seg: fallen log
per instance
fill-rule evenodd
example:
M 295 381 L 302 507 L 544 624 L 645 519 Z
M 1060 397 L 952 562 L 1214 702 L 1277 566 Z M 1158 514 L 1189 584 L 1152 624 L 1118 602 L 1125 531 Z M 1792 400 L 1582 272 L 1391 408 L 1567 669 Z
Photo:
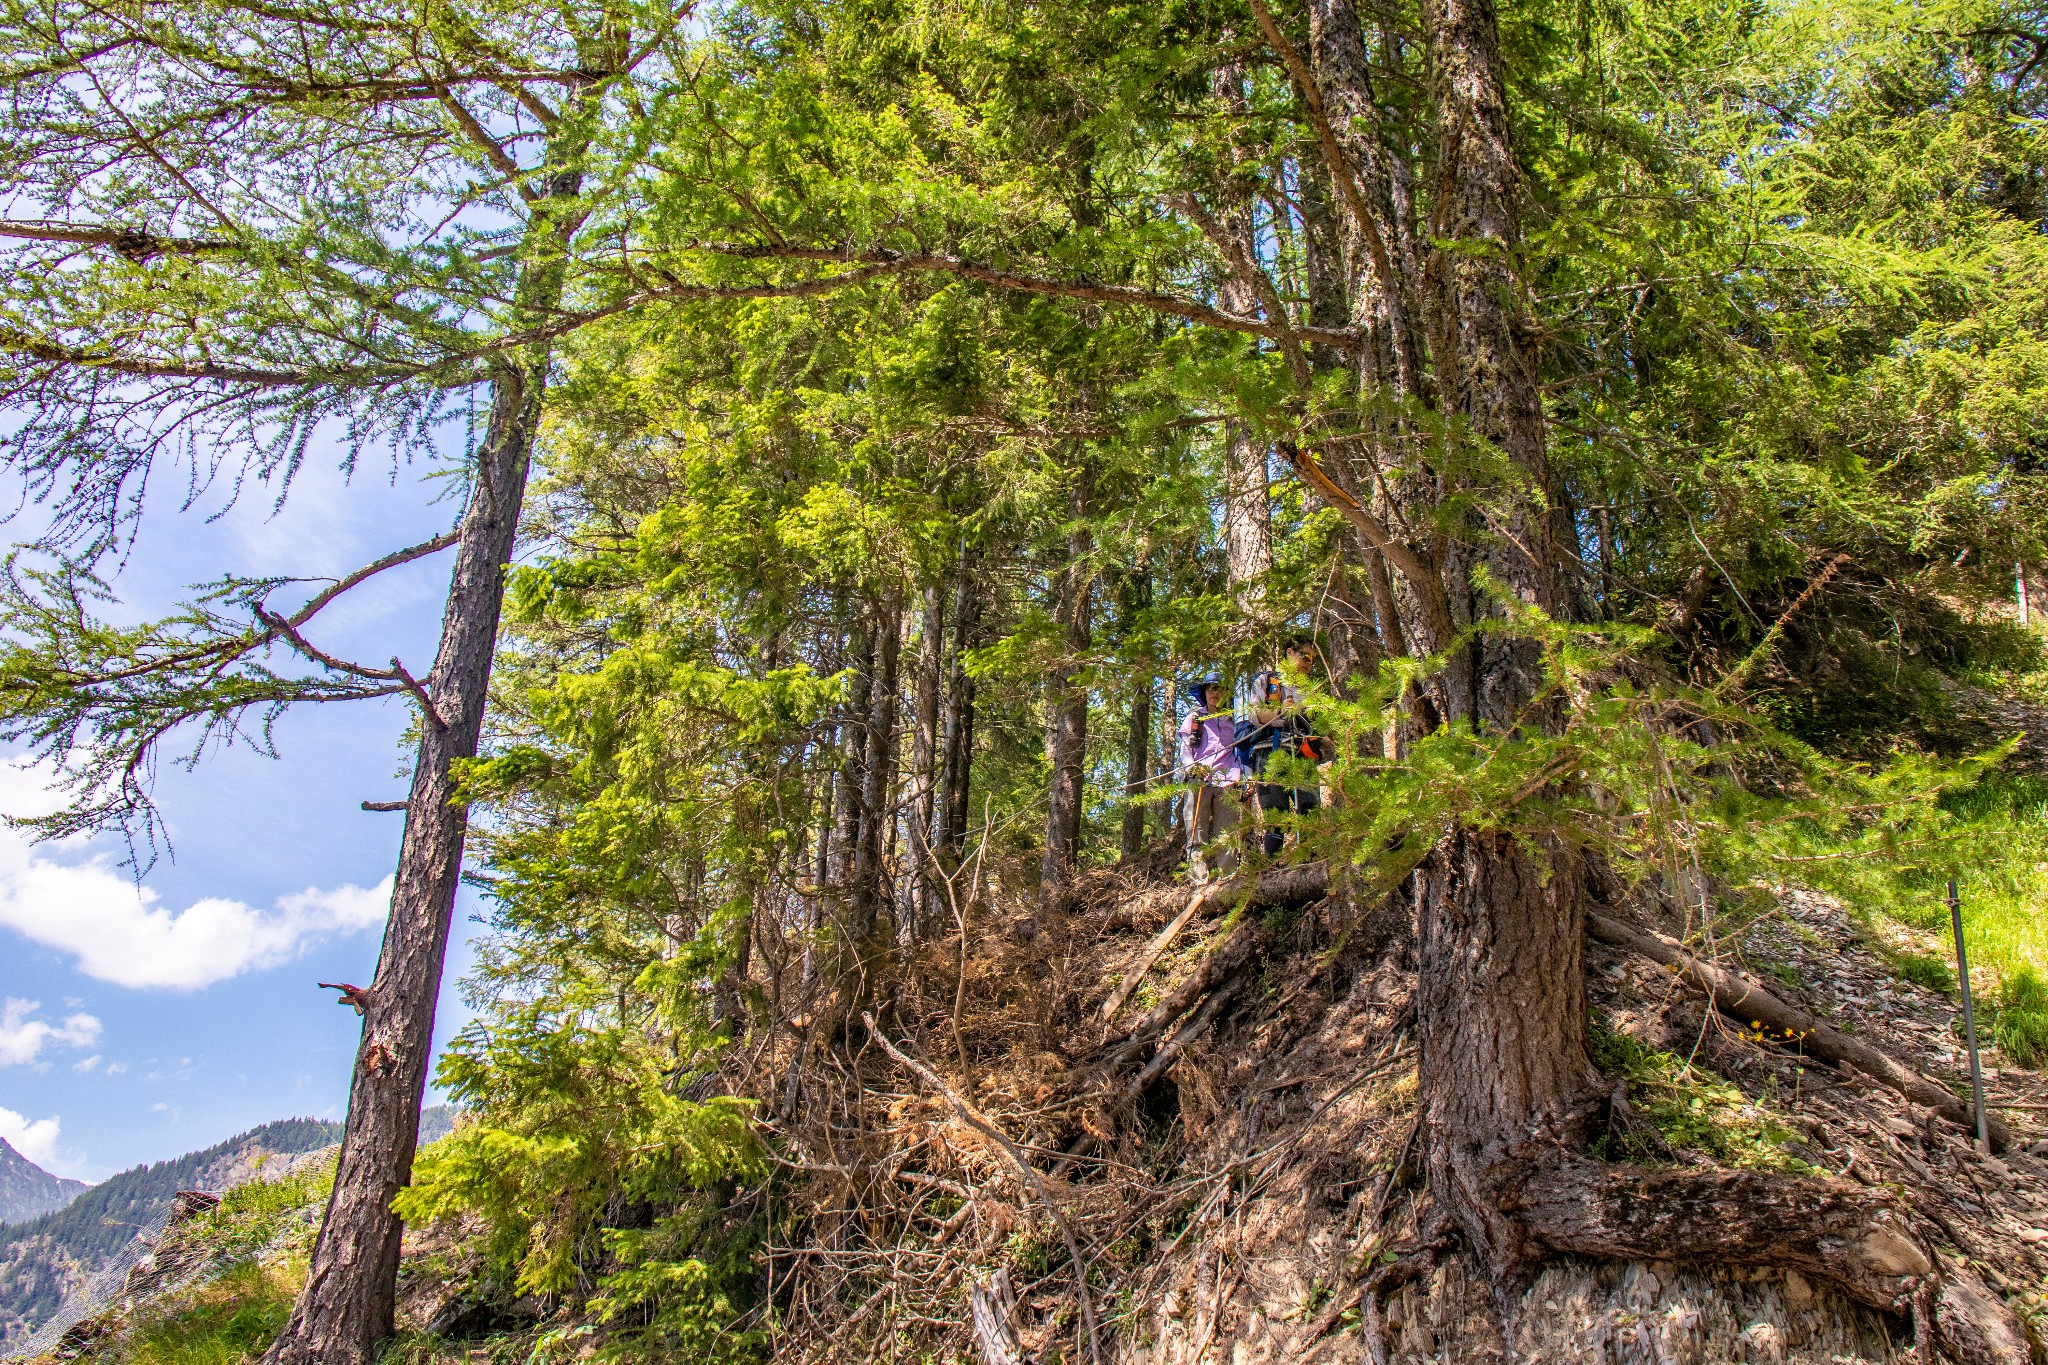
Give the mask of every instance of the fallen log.
M 1848 1065 L 1974 1134 L 1976 1121 L 1969 1105 L 1955 1094 L 1874 1047 L 1791 1006 L 1748 977 L 1697 957 L 1666 936 L 1635 928 L 1603 915 L 1589 912 L 1586 923 L 1593 936 L 1675 969 L 1683 981 L 1708 996 L 1715 1009 L 1743 1026 L 1760 1025 L 1765 1035 L 1798 1038 L 1805 1054 L 1836 1065 Z M 2000 1118 L 1987 1114 L 1987 1130 L 1995 1153 L 2010 1147 L 2011 1130 Z
M 1112 1019 L 1160 956 L 1171 944 L 1196 912 L 1212 898 L 1212 892 L 1205 887 L 1191 894 L 1185 908 L 1150 942 L 1138 961 L 1102 1006 L 1100 1014 L 1105 1023 Z

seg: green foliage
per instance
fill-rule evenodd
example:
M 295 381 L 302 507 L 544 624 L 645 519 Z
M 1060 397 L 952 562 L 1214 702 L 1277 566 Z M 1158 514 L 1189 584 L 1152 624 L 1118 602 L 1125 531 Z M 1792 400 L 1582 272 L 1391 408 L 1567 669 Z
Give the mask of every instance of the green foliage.
M 2048 1064 L 2048 982 L 2030 966 L 2021 966 L 2003 978 L 1989 1013 L 1989 1034 L 1998 1046 L 2018 1066 L 2038 1069 Z
M 487 1083 L 492 1103 L 420 1157 L 413 1183 L 395 1205 L 405 1218 L 420 1223 L 473 1209 L 491 1221 L 497 1258 L 516 1270 L 520 1290 L 546 1294 L 568 1291 L 601 1262 L 603 1223 L 624 1207 L 717 1197 L 720 1182 L 759 1175 L 761 1151 L 749 1128 L 749 1105 L 724 1096 L 701 1104 L 679 1099 L 653 1056 L 626 1030 L 601 1031 L 571 1026 L 548 1038 L 535 1034 L 510 1045 L 470 1045 L 444 1062 L 444 1084 L 471 1093 Z
M 1748 1098 L 1737 1087 L 1672 1054 L 1651 1048 L 1595 1014 L 1591 1017 L 1590 1039 L 1595 1059 L 1607 1072 L 1627 1078 L 1632 1106 L 1673 1146 L 1700 1152 L 1725 1165 L 1767 1171 L 1812 1173 L 1813 1168 L 1783 1150 L 1796 1135 L 1769 1108 Z M 1622 1155 L 1642 1159 L 1651 1154 L 1644 1143 L 1625 1143 Z
M 717 1229 L 704 1208 L 690 1208 L 659 1219 L 651 1229 L 608 1231 L 604 1241 L 618 1269 L 601 1279 L 590 1307 L 602 1321 L 625 1323 L 606 1345 L 607 1359 L 637 1361 L 652 1357 L 685 1362 L 753 1362 L 767 1359 L 768 1343 L 764 1332 L 734 1328 L 753 1297 L 754 1260 L 763 1227 L 755 1221 Z

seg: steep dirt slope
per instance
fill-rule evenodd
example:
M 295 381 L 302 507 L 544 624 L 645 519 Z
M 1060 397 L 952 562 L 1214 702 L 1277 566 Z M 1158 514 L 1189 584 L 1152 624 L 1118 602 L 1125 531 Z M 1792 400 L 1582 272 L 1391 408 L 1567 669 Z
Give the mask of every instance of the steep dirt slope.
M 787 1162 L 785 1191 L 805 1216 L 784 1228 L 772 1269 L 783 1360 L 1041 1359 L 1172 1362 L 1497 1360 L 1509 1335 L 1521 1360 L 1567 1362 L 1876 1362 L 1915 1359 L 1916 1312 L 1874 1312 L 1798 1268 L 1560 1261 L 1503 1301 L 1436 1232 L 1411 1157 L 1413 1078 L 1411 925 L 1397 903 L 1360 913 L 1344 897 L 1235 907 L 1225 895 L 1201 903 L 1164 946 L 1161 932 L 1189 908 L 1186 888 L 1122 884 L 1105 874 L 1082 886 L 1069 913 L 1003 924 L 935 949 L 910 988 L 863 1019 L 821 1013 L 800 1036 L 767 1040 L 738 1081 L 763 1097 Z M 1954 1274 L 1944 1322 L 1970 1308 L 1991 1336 L 1945 1347 L 1965 1359 L 2026 1359 L 2022 1320 L 2040 1311 L 2048 1267 L 2048 1166 L 2024 1144 L 2040 1137 L 2040 1111 L 2006 1110 L 2016 1139 L 2001 1160 L 1974 1152 L 1959 1126 L 1863 1073 L 1808 1057 L 1804 1039 L 1769 1038 L 1707 1005 L 1668 966 L 1596 941 L 1588 952 L 1602 1066 L 1624 1076 L 1609 1159 L 1773 1170 L 1894 1190 L 1900 1210 Z M 1950 1000 L 1896 979 L 1838 906 L 1787 893 L 1778 912 L 1718 947 L 1724 967 L 1753 972 L 1779 995 L 1944 1084 L 1959 1082 Z M 2038 1078 L 1995 1065 L 1995 1098 L 2038 1103 Z M 1922 1346 L 1933 1351 L 1935 1305 L 1920 1304 Z M 1638 929 L 1682 929 L 1637 909 Z

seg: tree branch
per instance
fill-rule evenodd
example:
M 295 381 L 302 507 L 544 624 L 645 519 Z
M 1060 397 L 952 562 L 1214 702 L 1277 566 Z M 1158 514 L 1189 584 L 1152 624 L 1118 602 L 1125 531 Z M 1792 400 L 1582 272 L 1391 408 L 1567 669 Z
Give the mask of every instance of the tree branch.
M 395 656 L 390 659 L 392 673 L 412 695 L 422 710 L 425 718 L 436 731 L 444 731 L 449 727 L 440 715 L 424 686 L 407 671 L 399 659 Z
M 303 626 L 317 613 L 336 598 L 374 575 L 455 545 L 459 539 L 459 531 L 451 530 L 413 547 L 394 552 L 358 569 L 315 596 L 288 620 L 293 627 Z
M 135 228 L 121 228 L 104 225 L 74 225 L 56 221 L 0 220 L 0 237 L 31 241 L 108 246 L 124 257 L 139 262 L 160 255 L 192 255 L 236 250 L 239 244 L 228 240 L 181 237 L 166 237 Z
M 1126 285 L 1098 284 L 1026 275 L 945 253 L 905 253 L 886 248 L 859 250 L 760 244 L 705 244 L 691 249 L 741 259 L 798 259 L 877 266 L 893 271 L 928 271 L 949 274 L 1013 291 L 1140 307 L 1223 329 L 1279 339 L 1285 328 L 1259 318 L 1228 313 L 1196 300 Z M 1292 330 L 1303 339 L 1348 348 L 1358 344 L 1357 329 L 1302 326 Z

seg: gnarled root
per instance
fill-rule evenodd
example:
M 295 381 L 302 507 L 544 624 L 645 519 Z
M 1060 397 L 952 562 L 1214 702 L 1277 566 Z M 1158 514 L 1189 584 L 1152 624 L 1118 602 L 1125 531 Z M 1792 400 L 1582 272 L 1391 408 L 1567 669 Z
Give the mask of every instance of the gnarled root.
M 1644 1167 L 1604 1163 L 1553 1151 L 1505 1165 L 1498 1174 L 1498 1205 L 1550 1249 L 1607 1258 L 1716 1260 L 1793 1268 L 1832 1280 L 1860 1302 L 1887 1310 L 1899 1309 L 1922 1278 L 1937 1271 L 1932 1253 L 1914 1233 L 1895 1196 L 1848 1182 L 1800 1179 L 1748 1171 Z
M 2032 1357 L 2025 1329 L 2014 1313 L 1971 1272 L 1957 1263 L 1944 1260 L 1940 1288 L 1934 1307 L 1935 1327 L 1943 1350 L 1962 1365 L 2026 1365 Z
M 1901 1203 L 1890 1193 L 1845 1182 L 1788 1177 L 1754 1172 L 1642 1167 L 1602 1163 L 1552 1149 L 1503 1163 L 1493 1171 L 1495 1208 L 1524 1227 L 1530 1238 L 1555 1251 L 1614 1259 L 1719 1261 L 1794 1269 L 1827 1279 L 1864 1304 L 1895 1313 L 1908 1311 L 1929 1286 L 1935 1286 L 1933 1325 L 1946 1352 L 1966 1365 L 2028 1365 L 2025 1331 L 2010 1310 L 1960 1265 L 1943 1266 L 1914 1230 Z

